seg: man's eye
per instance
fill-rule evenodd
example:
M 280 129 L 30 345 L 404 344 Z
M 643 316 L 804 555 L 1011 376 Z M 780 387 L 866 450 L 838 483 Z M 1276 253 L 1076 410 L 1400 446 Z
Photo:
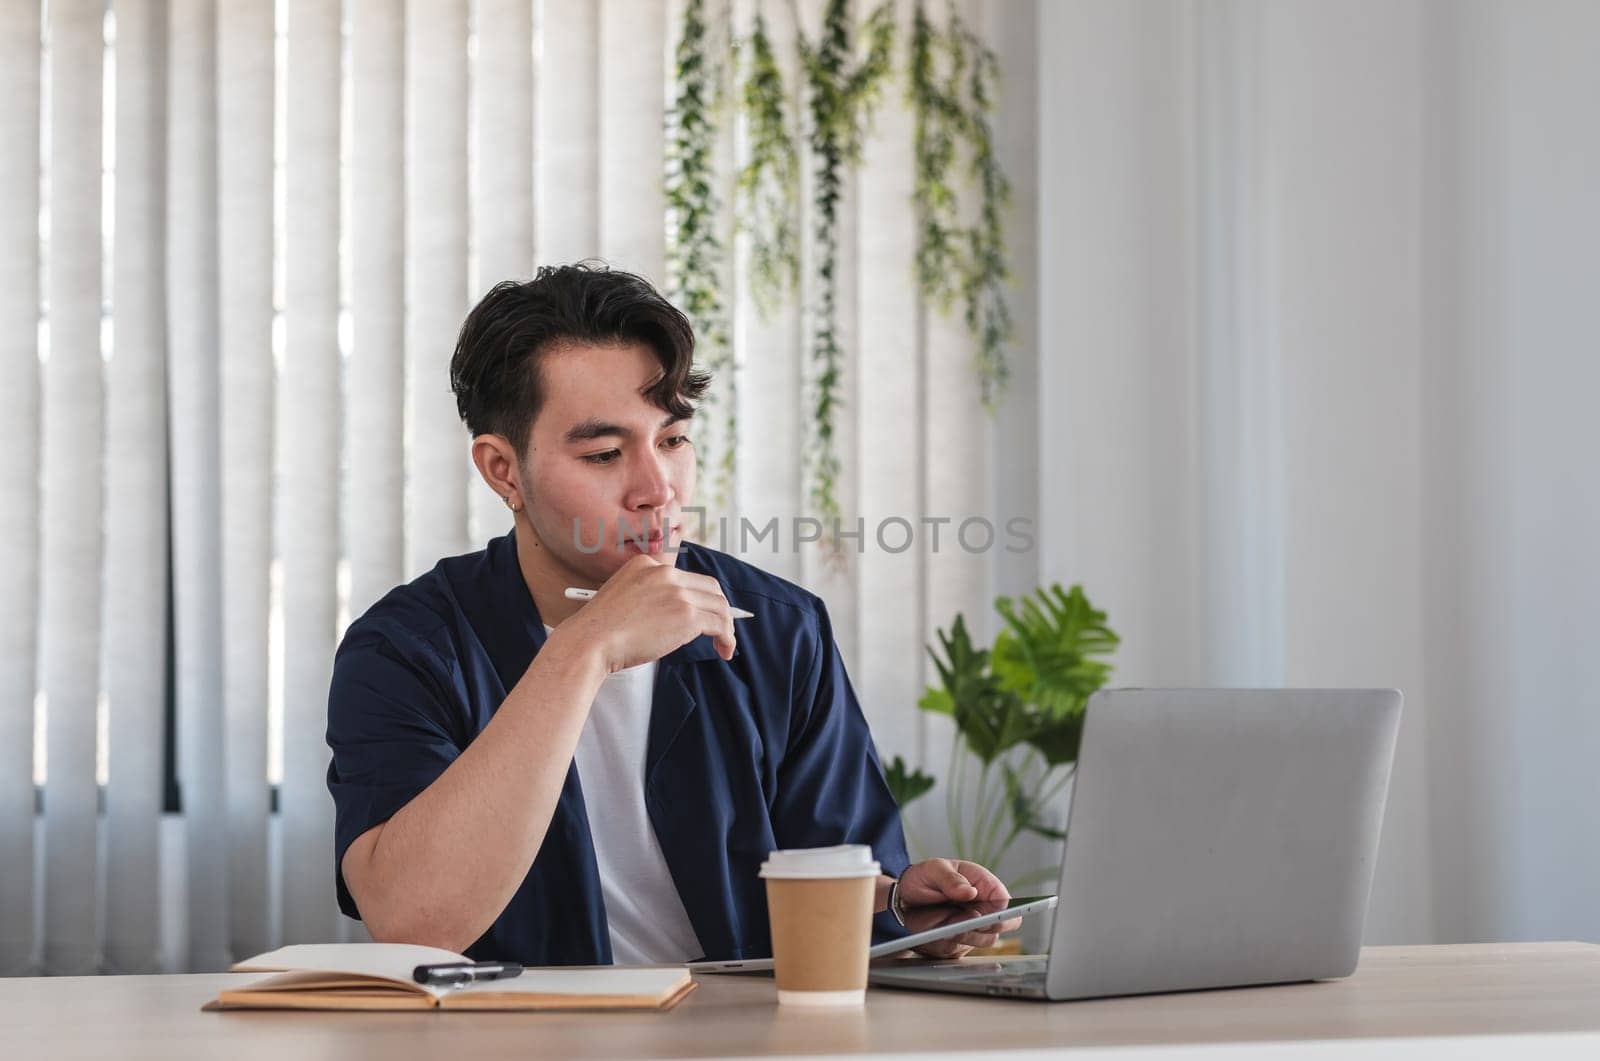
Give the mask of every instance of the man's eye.
M 613 449 L 601 453 L 584 455 L 583 459 L 591 464 L 602 465 L 608 465 L 621 455 L 619 450 Z
M 673 449 L 691 444 L 688 435 L 679 434 L 681 435 L 672 436 L 664 440 L 664 444 Z

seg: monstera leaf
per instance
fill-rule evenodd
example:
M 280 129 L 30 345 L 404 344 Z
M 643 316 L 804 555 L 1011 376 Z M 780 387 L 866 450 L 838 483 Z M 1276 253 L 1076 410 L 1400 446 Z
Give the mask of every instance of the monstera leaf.
M 1001 596 L 995 606 L 1007 625 L 997 638 L 992 656 L 992 667 L 1003 688 L 1018 695 L 1048 717 L 1060 721 L 1081 717 L 1089 696 L 1107 682 L 1112 666 L 1104 660 L 1118 645 L 1119 637 L 1106 625 L 1106 614 L 1092 607 L 1080 585 L 1065 591 L 1056 584 L 1018 602 Z
M 941 679 L 942 687 L 929 687 L 918 703 L 922 709 L 951 716 L 968 747 L 982 762 L 988 763 L 1005 750 L 1028 739 L 1031 734 L 1026 708 L 1017 693 L 1004 688 L 989 666 L 989 651 L 974 647 L 962 615 L 958 614 L 948 634 L 943 630 L 936 631 L 944 656 L 929 650 Z

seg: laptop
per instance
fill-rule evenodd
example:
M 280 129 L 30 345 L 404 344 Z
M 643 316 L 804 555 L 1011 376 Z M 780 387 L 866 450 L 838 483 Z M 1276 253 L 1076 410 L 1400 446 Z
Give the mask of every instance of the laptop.
M 1122 690 L 1096 692 L 1087 705 L 1048 954 L 1008 960 L 898 961 L 871 969 L 871 985 L 1039 1000 L 1062 1000 L 1333 979 L 1351 975 L 1357 963 L 1401 711 L 1402 695 L 1396 690 Z

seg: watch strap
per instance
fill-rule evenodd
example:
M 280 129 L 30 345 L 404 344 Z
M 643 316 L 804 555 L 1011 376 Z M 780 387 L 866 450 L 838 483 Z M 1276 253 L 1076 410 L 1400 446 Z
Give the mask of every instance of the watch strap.
M 887 905 L 890 912 L 901 927 L 906 927 L 906 917 L 900 889 L 900 882 L 897 877 L 891 884 L 887 899 Z

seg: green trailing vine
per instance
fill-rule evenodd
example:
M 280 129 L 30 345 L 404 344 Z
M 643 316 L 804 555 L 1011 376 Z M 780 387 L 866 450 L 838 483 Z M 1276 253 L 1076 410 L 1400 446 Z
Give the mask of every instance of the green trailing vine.
M 935 27 L 920 1 L 914 11 L 910 48 L 908 98 L 914 115 L 915 201 L 919 216 L 915 271 L 923 294 L 947 313 L 959 296 L 963 304 L 965 324 L 977 343 L 976 366 L 984 407 L 992 412 L 1010 380 L 1005 348 L 1015 331 L 1005 294 L 1009 271 L 1004 240 L 1003 211 L 1010 198 L 1010 185 L 994 152 L 991 118 L 994 108 L 993 87 L 999 75 L 997 58 L 951 5 L 946 28 Z M 980 197 L 976 222 L 963 225 L 953 177 L 962 147 L 969 157 L 969 173 Z
M 828 0 L 818 41 L 814 45 L 806 40 L 796 16 L 796 35 L 806 84 L 810 124 L 807 135 L 815 166 L 812 195 L 816 290 L 811 355 L 814 365 L 810 500 L 825 526 L 836 527 L 842 514 L 836 491 L 840 464 L 834 432 L 835 415 L 842 402 L 840 391 L 844 353 L 838 332 L 837 309 L 839 249 L 839 208 L 847 169 L 860 161 L 865 124 L 890 65 L 895 30 L 892 1 L 888 0 L 874 9 L 860 28 L 866 50 L 858 57 L 849 0 Z
M 957 291 L 957 260 L 960 254 L 958 198 L 948 180 L 956 155 L 956 145 L 965 117 L 960 98 L 961 68 L 965 61 L 965 50 L 957 49 L 949 58 L 949 75 L 941 78 L 936 71 L 937 51 L 942 47 L 944 38 L 919 2 L 914 10 L 909 55 L 908 95 L 913 113 L 915 178 L 913 198 L 920 216 L 914 266 L 921 291 L 943 309 L 950 309 Z
M 715 158 L 725 84 L 722 47 L 739 73 L 736 102 L 746 124 L 748 156 L 732 180 L 737 229 L 750 238 L 747 282 L 756 307 L 765 315 L 798 291 L 802 259 L 800 143 L 790 109 L 790 95 L 759 3 L 747 39 L 713 37 L 704 0 L 686 0 L 675 58 L 675 85 L 667 116 L 665 195 L 668 211 L 668 291 L 696 327 L 704 367 L 721 378 L 725 388 L 707 394 L 708 413 L 724 431 L 719 453 L 701 445 L 700 464 L 710 486 L 708 508 L 730 502 L 736 468 L 737 396 L 730 312 L 720 283 L 728 245 L 718 230 L 722 200 Z M 1010 276 L 1003 217 L 1012 189 L 994 151 L 992 122 L 999 59 L 951 4 L 942 25 L 929 17 L 924 0 L 916 0 L 909 43 L 906 96 L 913 113 L 917 239 L 913 269 L 922 295 L 943 313 L 960 309 L 976 347 L 975 364 L 983 407 L 992 414 L 1010 382 L 1006 349 L 1015 332 L 1005 293 Z M 841 465 L 835 432 L 846 353 L 838 329 L 839 213 L 847 172 L 860 161 L 864 130 L 890 69 L 895 36 L 894 0 L 882 0 L 858 26 L 849 0 L 826 0 L 820 34 L 813 44 L 802 31 L 795 0 L 791 1 L 806 117 L 803 139 L 814 165 L 809 212 L 811 258 L 809 433 L 806 457 L 810 507 L 827 527 L 842 518 L 837 488 Z
M 749 157 L 736 179 L 740 205 L 740 226 L 750 237 L 749 282 L 753 299 L 763 314 L 768 314 L 798 288 L 800 265 L 798 211 L 800 192 L 800 157 L 787 113 L 788 91 L 768 34 L 764 12 L 757 10 L 749 39 L 740 45 L 749 54 L 739 97 L 747 125 Z
M 723 507 L 731 498 L 736 467 L 737 389 L 727 307 L 719 283 L 726 249 L 717 231 L 721 206 L 714 161 L 722 78 L 720 65 L 715 60 L 704 0 L 687 0 L 675 56 L 675 92 L 668 108 L 664 192 L 667 209 L 667 285 L 670 298 L 681 307 L 695 329 L 703 367 L 725 384 L 726 391 L 708 390 L 704 403 L 723 426 L 720 453 L 703 444 L 697 450 L 703 474 L 710 468 L 708 508 Z

